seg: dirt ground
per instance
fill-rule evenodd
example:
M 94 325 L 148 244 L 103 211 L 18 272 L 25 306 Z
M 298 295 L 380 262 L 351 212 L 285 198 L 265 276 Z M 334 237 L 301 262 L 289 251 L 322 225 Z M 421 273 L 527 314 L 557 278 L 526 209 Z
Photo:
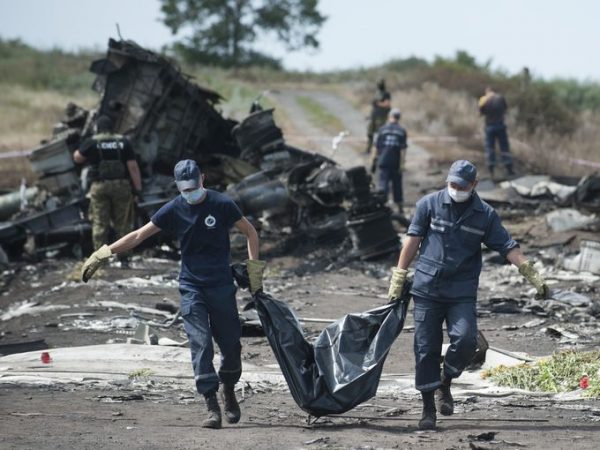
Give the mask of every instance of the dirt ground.
M 285 389 L 258 383 L 245 383 L 237 393 L 242 397 L 242 421 L 236 425 L 224 425 L 224 430 L 207 430 L 199 427 L 204 415 L 204 404 L 194 392 L 191 364 L 187 389 L 158 389 L 134 383 L 114 384 L 98 388 L 88 384 L 59 384 L 51 386 L 0 383 L 0 449 L 48 448 L 79 449 L 96 448 L 227 448 L 252 449 L 349 448 L 364 449 L 389 448 L 473 449 L 544 448 L 598 448 L 600 401 L 575 398 L 569 401 L 551 395 L 514 393 L 503 396 L 457 395 L 457 413 L 449 418 L 440 417 L 438 431 L 420 432 L 416 427 L 420 414 L 420 401 L 416 391 L 386 392 L 340 418 L 323 418 L 311 425 Z M 43 305 L 64 305 L 57 309 L 0 321 L 0 344 L 44 339 L 52 354 L 52 348 L 124 342 L 132 333 L 132 328 L 101 327 L 113 318 L 132 318 L 126 308 L 102 306 L 103 301 L 130 303 L 151 308 L 160 302 L 178 303 L 177 278 L 178 262 L 156 252 L 147 252 L 126 269 L 114 264 L 104 270 L 101 276 L 87 284 L 68 280 L 78 261 L 52 258 L 34 264 L 18 263 L 3 274 L 0 314 L 23 301 L 36 301 Z M 288 302 L 301 318 L 337 319 L 347 313 L 367 310 L 385 303 L 390 269 L 397 262 L 397 254 L 374 262 L 348 261 L 349 244 L 319 245 L 306 241 L 283 253 L 266 240 L 268 267 L 265 277 L 265 290 Z M 510 270 L 490 260 L 482 274 L 479 326 L 492 346 L 540 357 L 562 348 L 594 349 L 598 340 L 567 342 L 543 331 L 544 327 L 559 320 L 547 316 L 536 325 L 524 326 L 540 315 L 494 312 L 495 284 Z M 303 117 L 300 109 L 294 106 L 294 96 L 310 95 L 339 117 L 354 136 L 362 136 L 363 117 L 344 98 L 318 91 L 280 91 L 275 99 L 299 128 L 284 130 L 290 136 L 301 136 L 300 130 L 309 129 L 311 138 L 289 144 L 331 155 L 326 133 Z M 436 165 L 436 155 L 411 143 L 405 176 L 406 201 L 409 208 L 420 196 L 443 183 L 445 169 Z M 410 314 L 403 332 L 393 346 L 384 368 L 384 374 L 411 374 L 414 370 L 411 327 L 413 323 Z M 242 341 L 242 361 L 269 369 L 277 364 L 265 338 L 248 330 Z M 347 167 L 364 160 L 363 142 L 350 140 L 333 157 Z M 501 294 L 519 298 L 527 297 L 529 287 L 523 284 L 504 284 Z M 508 229 L 531 230 L 534 224 L 520 217 L 506 219 Z M 157 333 L 179 341 L 185 339 L 181 324 Z M 306 321 L 307 335 L 316 336 L 325 324 Z M 238 291 L 240 310 L 250 298 L 246 291 Z M 143 311 L 139 316 L 155 320 L 164 319 Z M 235 253 L 234 259 L 243 259 L 243 253 Z M 557 282 L 566 288 L 570 282 Z

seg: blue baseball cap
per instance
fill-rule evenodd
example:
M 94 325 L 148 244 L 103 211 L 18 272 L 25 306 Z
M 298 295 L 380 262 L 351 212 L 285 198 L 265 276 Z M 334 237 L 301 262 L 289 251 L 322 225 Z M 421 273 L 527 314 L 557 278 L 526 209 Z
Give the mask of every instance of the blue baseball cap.
M 181 191 L 188 189 L 194 189 L 200 186 L 200 169 L 194 160 L 186 159 L 178 162 L 175 166 L 174 171 L 174 175 L 177 187 Z
M 464 188 L 468 187 L 472 183 L 476 180 L 477 174 L 477 168 L 470 162 L 466 160 L 456 160 L 451 166 L 447 177 L 446 182 L 450 182 L 455 183 Z

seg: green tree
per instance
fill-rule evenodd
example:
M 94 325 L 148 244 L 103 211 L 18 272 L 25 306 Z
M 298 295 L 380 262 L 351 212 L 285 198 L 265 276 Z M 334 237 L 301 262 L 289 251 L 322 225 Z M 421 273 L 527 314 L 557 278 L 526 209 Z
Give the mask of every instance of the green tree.
M 259 37 L 274 37 L 283 43 L 288 51 L 298 50 L 305 47 L 318 48 L 319 44 L 316 35 L 326 18 L 317 11 L 318 0 L 162 0 L 162 19 L 174 35 L 181 31 L 187 35 L 182 42 L 175 44 L 174 49 L 190 62 L 210 63 L 226 66 L 239 66 L 253 64 L 261 64 L 278 65 L 278 61 L 254 49 L 253 45 Z

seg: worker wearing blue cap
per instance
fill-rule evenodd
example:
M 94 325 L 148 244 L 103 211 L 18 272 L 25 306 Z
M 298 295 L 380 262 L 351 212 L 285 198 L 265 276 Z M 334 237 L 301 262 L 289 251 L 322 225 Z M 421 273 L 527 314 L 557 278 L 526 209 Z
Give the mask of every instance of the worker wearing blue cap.
M 480 199 L 475 190 L 478 180 L 476 167 L 466 159 L 453 162 L 446 179 L 447 185 L 443 190 L 429 194 L 419 200 L 400 255 L 398 265 L 393 270 L 389 293 L 390 299 L 399 298 L 406 278 L 408 268 L 419 251 L 412 288 L 415 326 L 414 347 L 416 362 L 416 372 L 415 383 L 423 398 L 423 414 L 418 426 L 422 429 L 434 429 L 436 425 L 436 410 L 435 393 L 437 392 L 438 407 L 442 415 L 452 415 L 454 409 L 453 400 L 450 390 L 451 380 L 459 376 L 475 353 L 477 332 L 476 315 L 476 298 L 482 264 L 481 243 L 495 250 L 516 266 L 524 277 L 536 287 L 538 297 L 547 298 L 549 294 L 548 286 L 530 262 L 525 257 L 516 242 L 502 225 L 499 217 L 492 207 Z M 450 343 L 440 372 L 440 361 L 443 338 L 442 324 L 445 320 Z
M 179 238 L 181 253 L 181 267 L 179 279 L 179 287 L 181 298 L 181 313 L 189 340 L 197 391 L 205 397 L 209 415 L 202 425 L 208 428 L 221 428 L 221 412 L 216 394 L 221 382 L 226 420 L 230 423 L 238 423 L 241 414 L 234 388 L 241 375 L 241 327 L 237 311 L 235 295 L 236 291 L 230 267 L 230 248 L 229 231 L 234 226 L 246 236 L 248 244 L 248 258 L 247 264 L 251 293 L 255 293 L 262 288 L 262 274 L 265 263 L 259 260 L 259 244 L 257 232 L 232 200 L 226 196 L 203 186 L 204 177 L 195 161 L 184 160 L 177 163 L 174 170 L 175 181 L 180 194 L 157 211 L 146 225 L 130 233 L 109 246 L 105 245 L 93 254 L 83 266 L 82 279 L 86 282 L 100 266 L 108 261 L 112 254 L 118 254 L 134 248 L 146 239 L 162 230 Z M 217 374 L 213 365 L 213 337 L 221 350 L 221 364 Z

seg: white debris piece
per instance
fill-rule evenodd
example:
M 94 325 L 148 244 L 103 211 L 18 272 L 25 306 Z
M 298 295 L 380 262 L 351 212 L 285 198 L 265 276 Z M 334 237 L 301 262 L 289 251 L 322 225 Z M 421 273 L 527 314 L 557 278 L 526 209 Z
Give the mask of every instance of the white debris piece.
M 587 216 L 574 209 L 559 209 L 551 212 L 546 215 L 546 222 L 554 232 L 559 232 L 579 229 L 583 229 L 599 221 L 595 215 Z
M 148 278 L 134 277 L 118 280 L 113 283 L 124 287 L 134 288 L 157 287 L 178 287 L 178 282 L 174 279 L 166 279 L 161 275 L 154 275 Z
M 105 331 L 109 331 L 117 329 L 135 329 L 138 325 L 139 321 L 135 318 L 129 317 L 115 317 L 105 320 L 100 319 L 96 320 L 78 319 L 73 320 L 71 328 L 76 328 L 80 330 Z
M 39 301 L 22 301 L 24 302 L 9 306 L 8 310 L 0 316 L 0 321 L 5 321 L 25 315 L 36 315 L 44 312 L 68 309 L 72 307 L 69 305 L 54 304 L 50 305 L 39 305 Z
M 585 240 L 580 243 L 580 253 L 572 258 L 566 258 L 562 261 L 562 265 L 565 269 L 577 272 L 583 271 L 600 274 L 600 241 L 593 241 Z
M 520 195 L 527 197 L 538 197 L 547 195 L 551 195 L 561 201 L 568 199 L 573 194 L 577 188 L 577 186 L 569 186 L 557 183 L 551 180 L 550 176 L 541 175 L 539 176 L 526 176 L 513 180 L 503 182 L 499 185 L 503 188 L 513 187 Z

